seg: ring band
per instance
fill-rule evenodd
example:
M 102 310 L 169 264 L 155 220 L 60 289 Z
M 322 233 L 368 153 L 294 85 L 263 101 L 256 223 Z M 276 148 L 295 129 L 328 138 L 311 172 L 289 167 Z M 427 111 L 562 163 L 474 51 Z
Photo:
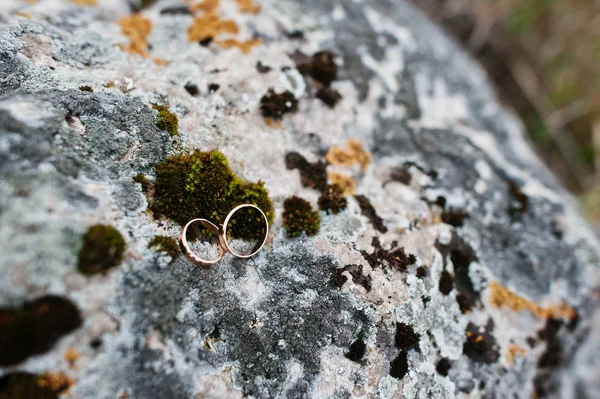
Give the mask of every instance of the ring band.
M 225 252 L 222 245 L 223 240 L 220 234 L 219 229 L 215 224 L 205 219 L 200 218 L 198 219 L 194 219 L 188 222 L 181 231 L 181 232 L 178 238 L 182 251 L 189 260 L 193 263 L 200 266 L 210 266 L 220 261 L 223 257 Z M 189 246 L 186 236 L 187 229 L 193 222 L 199 222 L 212 232 L 217 235 L 219 239 L 218 245 L 219 257 L 215 260 L 206 260 L 201 258 L 194 253 Z
M 265 244 L 268 238 L 269 231 L 269 227 L 268 222 L 266 216 L 262 210 L 256 206 L 251 204 L 243 204 L 237 206 L 231 210 L 225 219 L 222 226 L 222 230 L 221 239 L 225 249 L 233 255 L 239 258 L 248 258 L 254 256 Z M 265 224 L 265 232 L 264 239 L 258 242 L 255 246 L 250 253 L 245 255 L 237 253 L 231 249 L 227 241 L 227 226 L 230 220 L 234 213 L 241 209 L 246 207 L 253 208 L 259 211 L 260 215 Z

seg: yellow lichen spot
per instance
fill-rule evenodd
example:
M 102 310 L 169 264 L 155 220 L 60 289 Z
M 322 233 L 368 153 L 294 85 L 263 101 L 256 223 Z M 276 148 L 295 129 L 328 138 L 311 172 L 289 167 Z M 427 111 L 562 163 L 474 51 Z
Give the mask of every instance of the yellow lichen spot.
M 208 12 L 212 12 L 216 10 L 219 6 L 219 0 L 204 0 L 200 2 L 192 5 L 189 8 L 191 12 L 202 11 Z
M 237 0 L 239 7 L 240 12 L 250 13 L 255 14 L 259 12 L 260 10 L 260 6 L 256 5 L 253 0 Z
M 58 373 L 48 372 L 43 374 L 37 382 L 37 385 L 42 388 L 47 388 L 52 391 L 61 394 L 67 393 L 70 389 L 75 383 L 73 379 L 67 375 L 63 373 Z
M 524 298 L 517 295 L 496 281 L 492 281 L 489 286 L 490 290 L 490 303 L 493 307 L 500 308 L 508 307 L 514 311 L 518 312 L 526 310 L 530 312 L 541 319 L 558 318 L 575 319 L 576 313 L 574 309 L 569 307 L 563 303 L 559 305 L 544 307 L 538 305 Z
M 267 126 L 274 129 L 282 129 L 283 126 L 282 126 L 281 122 L 272 118 L 264 118 L 264 121 Z
M 523 357 L 526 353 L 525 349 L 519 346 L 514 344 L 510 344 L 508 348 L 507 354 L 506 356 L 509 364 L 512 365 L 514 364 L 514 360 L 516 356 Z
M 29 19 L 31 18 L 31 14 L 30 14 L 26 12 L 19 11 L 15 13 L 14 12 L 14 16 L 18 16 L 23 17 Z
M 129 394 L 125 391 L 120 395 L 120 399 L 127 399 L 129 398 Z
M 152 27 L 151 21 L 143 16 L 139 13 L 136 13 L 120 18 L 118 22 L 121 27 L 122 33 L 130 39 L 129 45 L 120 47 L 125 51 L 145 57 L 148 57 L 147 48 L 148 50 L 148 44 L 147 39 Z
M 97 0 L 67 0 L 70 2 L 76 4 L 80 6 L 93 6 L 97 5 Z
M 326 159 L 332 164 L 347 167 L 351 167 L 353 164 L 358 163 L 364 171 L 371 160 L 371 155 L 362 148 L 362 142 L 357 140 L 349 139 L 346 145 L 347 149 L 336 146 L 330 148 L 326 155 Z
M 30 4 L 34 4 L 38 1 L 36 0 L 20 0 L 23 2 Z
M 240 31 L 237 25 L 233 20 L 221 20 L 217 14 L 213 12 L 207 12 L 206 14 L 194 18 L 192 24 L 188 29 L 188 37 L 189 41 L 201 41 L 213 38 L 218 34 L 227 33 L 236 34 Z
M 153 62 L 154 61 L 156 65 L 163 66 L 167 65 L 171 62 L 170 61 L 158 58 L 153 58 Z
M 329 182 L 333 185 L 338 187 L 342 191 L 342 195 L 353 195 L 355 192 L 355 185 L 356 187 L 355 181 L 352 177 L 340 174 L 336 172 L 332 171 L 327 171 L 327 175 Z
M 81 356 L 81 355 L 78 351 L 73 348 L 68 348 L 66 352 L 64 353 L 63 358 L 68 362 L 71 367 L 73 367 L 75 363 Z
M 243 41 L 239 41 L 235 39 L 229 39 L 225 40 L 219 41 L 214 42 L 224 48 L 229 48 L 236 47 L 240 49 L 244 53 L 249 53 L 253 47 L 260 45 L 263 42 L 259 39 L 255 39 Z

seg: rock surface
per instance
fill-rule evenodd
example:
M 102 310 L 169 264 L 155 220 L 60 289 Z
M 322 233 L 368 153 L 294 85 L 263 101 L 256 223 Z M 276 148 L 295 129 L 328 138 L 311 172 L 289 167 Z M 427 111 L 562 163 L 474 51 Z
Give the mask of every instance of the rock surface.
M 182 3 L 158 1 L 128 21 L 132 6 L 123 0 L 1 2 L 0 13 L 0 308 L 10 310 L 49 294 L 70 299 L 80 311 L 83 323 L 46 352 L 0 368 L 0 373 L 63 373 L 72 381 L 62 394 L 70 398 L 338 397 L 423 398 L 476 397 L 599 397 L 597 371 L 600 364 L 599 247 L 572 200 L 539 162 L 523 138 L 521 124 L 499 104 L 481 69 L 417 11 L 402 1 L 260 1 L 260 11 L 247 1 L 206 1 L 194 9 L 196 16 L 219 15 L 210 40 L 189 41 L 188 28 L 194 20 Z M 152 180 L 155 165 L 170 155 L 199 149 L 223 151 L 235 173 L 245 180 L 266 182 L 277 214 L 266 250 L 248 261 L 228 258 L 208 270 L 193 266 L 182 255 L 172 258 L 147 246 L 155 235 L 177 236 L 180 226 L 166 219 L 154 220 L 140 185 L 131 179 L 141 172 Z M 346 209 L 337 214 L 321 212 L 321 231 L 312 237 L 287 238 L 281 219 L 283 200 L 296 194 L 317 206 L 319 191 L 302 185 L 298 170 L 286 168 L 286 154 L 297 151 L 310 162 L 320 161 L 332 146 L 344 148 L 348 140 L 361 140 L 372 158 L 362 166 L 329 163 L 327 172 L 352 182 L 357 197 L 349 196 Z M 113 225 L 127 243 L 122 263 L 103 274 L 85 276 L 77 271 L 77 255 L 88 227 L 97 224 Z M 325 50 L 336 53 L 337 74 L 330 87 L 322 75 L 298 70 L 298 58 Z M 298 109 L 275 121 L 263 118 L 260 98 L 270 90 L 293 93 Z M 156 105 L 164 105 L 179 118 L 178 136 L 158 128 Z

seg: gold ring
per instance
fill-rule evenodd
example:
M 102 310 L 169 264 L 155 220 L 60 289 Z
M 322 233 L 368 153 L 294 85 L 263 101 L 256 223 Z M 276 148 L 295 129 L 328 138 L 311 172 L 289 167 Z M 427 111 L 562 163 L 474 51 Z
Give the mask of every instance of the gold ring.
M 222 241 L 219 229 L 216 225 L 206 219 L 198 218 L 190 221 L 184 226 L 178 238 L 182 251 L 187 258 L 193 263 L 200 266 L 204 266 L 208 267 L 220 261 L 223 257 L 225 252 L 222 245 Z M 187 229 L 193 222 L 199 222 L 203 225 L 210 231 L 219 237 L 218 245 L 219 257 L 215 260 L 209 260 L 203 259 L 196 255 L 189 246 L 186 236 Z
M 222 226 L 222 231 L 221 236 L 222 242 L 226 250 L 233 255 L 239 258 L 248 258 L 253 256 L 262 249 L 266 242 L 268 238 L 269 229 L 268 222 L 266 216 L 262 210 L 256 206 L 251 204 L 243 204 L 239 205 L 232 209 L 226 217 L 224 222 Z M 241 254 L 237 253 L 231 249 L 227 241 L 227 226 L 230 220 L 234 213 L 241 209 L 246 207 L 253 208 L 259 211 L 260 215 L 265 224 L 265 231 L 264 238 L 258 242 L 249 254 Z

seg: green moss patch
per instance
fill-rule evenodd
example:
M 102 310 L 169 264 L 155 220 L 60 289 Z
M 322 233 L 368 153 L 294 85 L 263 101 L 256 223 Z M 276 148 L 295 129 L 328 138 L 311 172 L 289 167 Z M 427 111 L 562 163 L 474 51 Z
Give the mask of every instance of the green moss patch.
M 153 105 L 153 108 L 158 111 L 158 115 L 156 124 L 159 129 L 168 132 L 172 136 L 178 135 L 178 119 L 176 115 L 168 110 L 167 106 L 157 105 Z
M 51 349 L 60 338 L 78 328 L 82 322 L 79 310 L 70 300 L 56 296 L 45 296 L 17 307 L 7 308 L 0 308 L 0 361 L 0 366 L 8 366 L 18 364 L 30 356 L 44 353 Z
M 78 269 L 82 274 L 91 275 L 104 272 L 117 265 L 121 262 L 125 247 L 125 242 L 118 230 L 111 226 L 98 224 L 89 228 L 83 238 L 83 245 L 79 252 L 78 265 Z
M 296 196 L 285 199 L 284 203 L 283 224 L 288 237 L 299 237 L 303 231 L 310 236 L 318 233 L 320 226 L 320 218 L 318 212 L 313 211 L 310 203 L 303 199 Z
M 148 248 L 155 248 L 157 252 L 164 252 L 173 258 L 177 257 L 179 253 L 179 247 L 177 242 L 174 238 L 166 236 L 157 235 L 148 243 Z
M 246 203 L 255 205 L 261 209 L 267 217 L 269 224 L 274 220 L 274 214 L 273 205 L 262 182 L 255 183 L 245 182 L 239 178 L 232 172 L 224 155 L 218 151 L 204 152 L 197 150 L 190 154 L 172 156 L 156 166 L 155 197 L 155 202 L 152 209 L 156 216 L 163 215 L 182 225 L 195 218 L 205 218 L 216 224 L 222 223 L 227 215 L 235 206 Z M 256 232 L 262 230 L 262 222 L 251 216 L 246 217 L 241 216 L 236 218 L 228 228 L 234 238 L 249 239 L 255 238 Z

